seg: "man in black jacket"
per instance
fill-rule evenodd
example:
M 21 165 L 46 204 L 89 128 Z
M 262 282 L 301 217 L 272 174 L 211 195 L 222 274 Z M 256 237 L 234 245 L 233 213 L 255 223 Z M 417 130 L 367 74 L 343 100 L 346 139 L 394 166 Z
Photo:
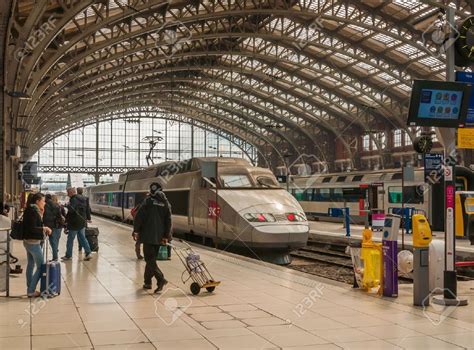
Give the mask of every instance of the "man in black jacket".
M 77 190 L 77 195 L 83 196 L 85 198 L 86 202 L 86 218 L 88 223 L 91 223 L 91 214 L 92 214 L 91 210 L 89 197 L 83 195 L 84 190 L 82 187 L 78 187 Z M 78 248 L 79 254 L 82 250 L 82 246 L 79 240 L 79 246 Z M 87 228 L 87 223 L 86 226 Z
M 74 242 L 76 235 L 80 244 L 84 249 L 86 254 L 84 258 L 86 261 L 91 259 L 91 250 L 88 242 L 85 236 L 85 229 L 87 221 L 87 202 L 84 196 L 76 194 L 76 188 L 68 188 L 67 192 L 70 199 L 69 204 L 65 207 L 68 209 L 66 218 L 68 233 L 66 254 L 61 260 L 70 260 L 72 257 L 72 253 Z
M 143 249 L 146 265 L 144 275 L 144 289 L 152 289 L 152 277 L 157 278 L 157 286 L 155 293 L 160 292 L 167 283 L 167 281 L 158 266 L 156 260 L 160 245 L 166 244 L 170 238 L 172 225 L 171 220 L 171 207 L 165 195 L 161 190 L 161 185 L 153 182 L 150 186 L 150 193 L 138 210 L 134 222 L 134 231 L 133 235 L 135 240 L 139 239 L 143 244 Z

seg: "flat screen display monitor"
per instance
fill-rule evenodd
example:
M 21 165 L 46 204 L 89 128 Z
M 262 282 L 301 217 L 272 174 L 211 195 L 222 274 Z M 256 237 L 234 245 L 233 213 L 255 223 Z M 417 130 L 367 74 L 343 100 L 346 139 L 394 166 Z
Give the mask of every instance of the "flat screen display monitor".
M 470 95 L 469 104 L 467 112 L 467 117 L 465 123 L 470 126 L 474 126 L 474 91 L 472 91 Z M 457 72 L 456 73 L 456 81 L 461 82 L 467 83 L 474 84 L 474 73 L 470 72 L 463 72 L 459 71 Z
M 423 126 L 446 127 L 454 128 L 463 127 L 465 123 L 471 90 L 471 84 L 455 82 L 416 80 L 413 85 L 407 123 L 410 126 Z

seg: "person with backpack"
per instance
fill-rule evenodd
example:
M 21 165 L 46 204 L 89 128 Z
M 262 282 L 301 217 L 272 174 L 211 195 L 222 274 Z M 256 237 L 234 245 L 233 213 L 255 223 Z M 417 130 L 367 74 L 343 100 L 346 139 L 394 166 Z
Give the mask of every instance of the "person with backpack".
M 47 194 L 45 198 L 46 202 L 43 220 L 44 225 L 48 227 L 53 231 L 49 239 L 49 240 L 51 246 L 53 262 L 58 260 L 58 254 L 59 242 L 61 235 L 61 233 L 65 220 L 64 216 L 62 215 L 61 208 L 59 205 L 57 196 L 52 196 L 51 194 Z
M 168 283 L 158 266 L 156 261 L 160 246 L 167 243 L 170 238 L 172 224 L 171 207 L 164 193 L 160 184 L 155 182 L 150 185 L 150 193 L 139 208 L 134 219 L 134 229 L 133 236 L 135 240 L 140 240 L 143 245 L 143 251 L 146 264 L 145 268 L 143 289 L 152 289 L 152 278 L 155 277 L 157 281 L 157 286 L 155 293 L 161 292 L 164 286 Z
M 70 198 L 69 203 L 66 207 L 67 211 L 66 220 L 68 233 L 66 253 L 62 260 L 64 261 L 71 260 L 74 242 L 77 234 L 78 240 L 85 251 L 85 255 L 84 260 L 87 261 L 91 259 L 91 249 L 85 235 L 85 230 L 87 223 L 87 201 L 85 197 L 76 193 L 76 188 L 68 188 L 67 193 Z
M 41 266 L 45 263 L 43 253 L 42 244 L 45 238 L 45 235 L 51 235 L 52 231 L 51 229 L 43 224 L 43 215 L 46 202 L 45 201 L 45 196 L 41 193 L 36 193 L 29 196 L 26 208 L 23 215 L 23 244 L 27 253 L 26 283 L 27 285 L 27 296 L 30 298 L 41 296 L 40 292 L 35 290 L 41 277 Z

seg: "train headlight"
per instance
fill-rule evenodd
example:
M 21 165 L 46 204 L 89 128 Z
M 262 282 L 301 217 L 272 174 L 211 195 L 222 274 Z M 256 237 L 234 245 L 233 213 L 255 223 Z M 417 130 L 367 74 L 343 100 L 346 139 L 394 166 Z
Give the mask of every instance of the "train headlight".
M 248 220 L 250 222 L 275 222 L 276 220 L 274 216 L 270 214 L 260 213 L 248 213 L 244 215 L 244 218 Z
M 286 213 L 286 218 L 287 216 L 288 221 L 293 222 L 300 222 L 305 221 L 305 217 L 298 213 Z

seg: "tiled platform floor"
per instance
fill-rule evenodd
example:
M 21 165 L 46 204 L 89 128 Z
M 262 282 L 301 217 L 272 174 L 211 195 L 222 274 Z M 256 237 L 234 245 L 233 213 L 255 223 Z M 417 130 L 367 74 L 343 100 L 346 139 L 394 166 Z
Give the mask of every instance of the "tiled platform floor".
M 177 257 L 160 263 L 170 283 L 161 295 L 153 295 L 141 289 L 144 262 L 136 261 L 129 228 L 97 218 L 94 222 L 100 226 L 100 252 L 92 261 L 83 262 L 81 256 L 62 264 L 64 281 L 62 295 L 50 300 L 18 298 L 0 298 L 0 349 L 40 349 L 45 348 L 68 349 L 72 348 L 89 349 L 285 349 L 426 349 L 447 349 L 474 348 L 474 299 L 468 307 L 436 310 L 432 306 L 427 310 L 411 307 L 410 286 L 403 286 L 400 298 L 395 301 L 367 295 L 348 286 L 329 282 L 286 269 L 204 249 L 197 249 L 209 268 L 222 283 L 213 294 L 202 292 L 197 296 L 190 295 L 187 284 L 184 288 L 181 280 L 182 266 Z M 12 280 L 12 295 L 24 294 L 24 274 Z M 472 293 L 473 284 L 469 282 L 459 286 L 463 293 Z M 15 242 L 15 252 L 24 259 L 23 247 Z M 60 244 L 64 250 L 65 238 Z

